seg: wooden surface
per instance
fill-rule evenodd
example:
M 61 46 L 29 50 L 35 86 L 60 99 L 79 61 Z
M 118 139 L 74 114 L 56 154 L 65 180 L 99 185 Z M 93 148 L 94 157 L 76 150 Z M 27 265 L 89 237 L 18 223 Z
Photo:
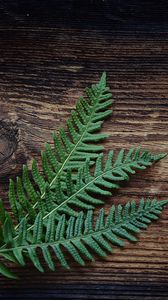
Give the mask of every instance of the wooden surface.
M 89 84 L 97 81 L 103 70 L 107 71 L 108 77 L 108 83 L 112 90 L 114 99 L 114 113 L 104 125 L 103 130 L 110 133 L 110 139 L 104 143 L 107 150 L 140 145 L 156 153 L 160 151 L 164 152 L 168 151 L 168 11 L 166 1 L 29 1 L 10 1 L 0 1 L 0 194 L 7 206 L 7 193 L 9 176 L 14 177 L 19 174 L 23 163 L 30 163 L 33 157 L 39 160 L 44 141 L 51 141 L 50 130 L 57 129 L 60 125 L 64 126 L 64 122 L 85 87 Z M 128 244 L 126 250 L 116 250 L 104 260 L 98 259 L 96 263 L 89 264 L 84 268 L 77 266 L 73 263 L 71 272 L 64 270 L 58 265 L 56 273 L 47 271 L 43 276 L 30 265 L 24 270 L 18 267 L 17 271 L 21 278 L 18 282 L 0 278 L 0 299 L 142 299 L 168 299 L 168 207 L 163 214 L 161 220 L 150 226 L 149 230 L 140 234 L 140 241 L 136 244 Z M 143 174 L 136 175 L 128 184 L 123 186 L 107 203 L 107 209 L 112 202 L 124 202 L 129 199 L 138 199 L 143 195 L 156 196 L 160 199 L 168 198 L 168 157 Z

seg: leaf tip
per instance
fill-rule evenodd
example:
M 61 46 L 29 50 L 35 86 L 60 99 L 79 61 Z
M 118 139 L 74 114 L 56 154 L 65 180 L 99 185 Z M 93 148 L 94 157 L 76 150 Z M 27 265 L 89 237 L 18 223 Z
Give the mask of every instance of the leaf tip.
M 168 199 L 160 201 L 159 200 L 159 205 L 162 206 L 168 205 Z
M 168 153 L 159 153 L 161 154 L 153 155 L 152 158 L 153 161 L 158 161 L 164 158 L 168 155 Z
M 101 76 L 99 83 L 101 85 L 105 87 L 106 85 L 106 72 L 104 71 Z

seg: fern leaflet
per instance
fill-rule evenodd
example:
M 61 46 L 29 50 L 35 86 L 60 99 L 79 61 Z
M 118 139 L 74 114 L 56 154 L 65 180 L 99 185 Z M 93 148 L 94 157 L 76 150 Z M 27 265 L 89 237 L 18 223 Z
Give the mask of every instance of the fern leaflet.
M 136 169 L 143 170 L 154 162 L 157 161 L 165 156 L 165 154 L 153 155 L 147 151 L 140 152 L 140 148 L 135 149 L 131 148 L 127 153 L 122 149 L 118 154 L 116 160 L 114 160 L 114 152 L 110 151 L 104 167 L 103 164 L 103 155 L 99 153 L 95 166 L 94 175 L 91 174 L 88 160 L 86 161 L 85 166 L 80 169 L 77 174 L 75 183 L 73 182 L 70 169 L 67 171 L 66 180 L 63 185 L 59 177 L 55 185 L 51 189 L 48 184 L 46 188 L 45 198 L 41 199 L 39 194 L 38 202 L 36 206 L 32 206 L 24 197 L 24 193 L 20 188 L 17 194 L 15 195 L 14 186 L 10 186 L 10 197 L 11 207 L 15 216 L 16 220 L 24 218 L 23 211 L 26 216 L 29 216 L 28 221 L 34 222 L 34 220 L 38 213 L 41 212 L 44 220 L 47 222 L 47 218 L 53 213 L 59 220 L 60 215 L 64 213 L 70 216 L 77 216 L 79 209 L 87 210 L 92 209 L 97 205 L 104 203 L 100 198 L 100 196 L 106 197 L 111 195 L 111 190 L 119 188 L 119 182 L 129 179 L 129 174 L 134 174 Z M 25 185 L 30 183 L 25 181 Z
M 110 244 L 113 244 L 122 247 L 124 246 L 124 239 L 133 242 L 138 241 L 136 236 L 140 231 L 142 229 L 146 229 L 152 220 L 157 220 L 159 215 L 166 204 L 168 204 L 168 200 L 159 201 L 147 199 L 141 199 L 138 206 L 135 201 L 129 202 L 124 206 L 119 204 L 118 206 L 112 205 L 108 215 L 105 220 L 104 209 L 101 209 L 98 215 L 95 226 L 93 226 L 93 210 L 88 210 L 86 217 L 83 212 L 79 213 L 78 217 L 71 217 L 67 222 L 65 215 L 62 215 L 56 227 L 54 215 L 50 215 L 47 224 L 43 224 L 43 218 L 41 212 L 37 216 L 32 230 L 29 232 L 26 218 L 24 218 L 19 226 L 19 235 L 15 240 L 15 230 L 10 218 L 6 217 L 3 229 L 3 237 L 6 241 L 6 247 L 0 247 L 0 254 L 2 256 L 7 254 L 17 260 L 20 265 L 25 265 L 25 257 L 29 257 L 29 258 L 37 269 L 42 272 L 44 271 L 43 267 L 40 261 L 38 249 L 40 249 L 44 259 L 50 269 L 55 271 L 55 266 L 52 257 L 52 253 L 54 252 L 61 265 L 66 268 L 70 268 L 64 254 L 64 249 L 66 249 L 75 261 L 81 265 L 85 265 L 85 260 L 94 260 L 93 253 L 97 254 L 98 256 L 105 257 L 107 252 L 112 253 L 113 250 Z M 4 275 L 8 275 L 3 273 L 4 267 L 0 266 L 0 272 Z M 11 235 L 7 235 L 10 231 Z

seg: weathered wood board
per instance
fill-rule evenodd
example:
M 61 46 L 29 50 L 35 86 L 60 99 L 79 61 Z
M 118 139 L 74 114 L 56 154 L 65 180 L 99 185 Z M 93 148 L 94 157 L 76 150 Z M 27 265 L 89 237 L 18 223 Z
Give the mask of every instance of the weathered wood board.
M 8 206 L 7 198 L 8 182 L 10 176 L 15 177 L 21 173 L 22 165 L 27 162 L 30 166 L 33 156 L 40 164 L 40 153 L 45 141 L 51 142 L 50 131 L 64 125 L 67 117 L 86 86 L 98 80 L 101 74 L 105 70 L 108 76 L 108 83 L 112 90 L 114 99 L 114 113 L 103 126 L 103 131 L 110 133 L 110 137 L 104 144 L 107 150 L 112 148 L 117 150 L 123 147 L 128 150 L 130 146 L 146 148 L 154 152 L 168 152 L 168 17 L 166 1 L 97 1 L 44 1 L 30 1 L 0 1 L 0 196 Z M 114 254 L 109 256 L 104 260 L 99 259 L 83 268 L 72 263 L 72 271 L 63 270 L 57 263 L 57 271 L 53 273 L 49 271 L 41 275 L 29 264 L 26 269 L 16 268 L 21 280 L 16 282 L 1 278 L 0 285 L 0 299 L 37 299 L 118 299 L 168 299 L 168 209 L 164 210 L 161 220 L 150 226 L 149 230 L 140 234 L 140 241 L 136 244 L 128 244 L 125 250 L 114 249 Z M 113 201 L 123 203 L 129 199 L 137 200 L 142 196 L 157 196 L 159 200 L 168 198 L 168 156 L 145 173 L 140 173 L 133 177 L 131 182 L 124 184 L 114 196 L 107 201 L 107 209 Z

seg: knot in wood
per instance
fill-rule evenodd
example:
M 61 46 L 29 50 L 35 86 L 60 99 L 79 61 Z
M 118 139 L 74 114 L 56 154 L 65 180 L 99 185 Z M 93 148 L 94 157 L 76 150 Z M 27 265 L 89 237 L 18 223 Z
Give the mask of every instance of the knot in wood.
M 4 120 L 0 120 L 0 164 L 2 164 L 9 159 L 16 150 L 17 149 L 18 141 L 18 129 L 17 124 L 13 123 L 14 122 Z

